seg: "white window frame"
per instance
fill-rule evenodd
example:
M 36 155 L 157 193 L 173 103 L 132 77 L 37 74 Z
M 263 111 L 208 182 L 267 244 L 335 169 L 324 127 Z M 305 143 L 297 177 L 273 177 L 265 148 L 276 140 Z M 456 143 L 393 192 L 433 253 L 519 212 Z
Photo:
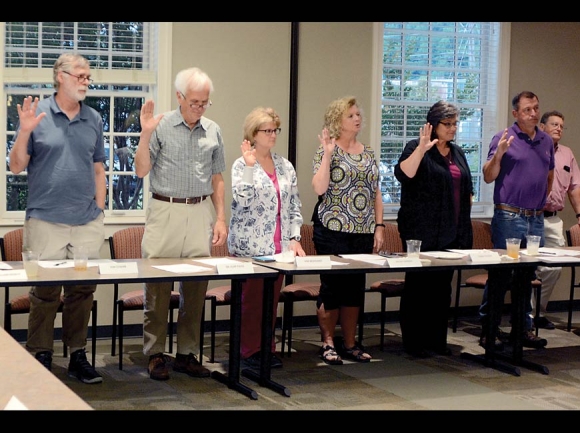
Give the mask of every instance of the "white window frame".
M 510 46 L 511 24 L 503 21 L 500 25 L 500 45 L 496 76 L 497 80 L 495 97 L 496 105 L 495 122 L 487 126 L 485 136 L 491 138 L 498 131 L 506 127 L 506 123 L 510 111 L 509 78 Z M 373 60 L 372 95 L 370 121 L 371 126 L 370 139 L 376 154 L 380 156 L 381 142 L 381 127 L 383 59 L 383 22 L 375 22 L 373 28 Z M 480 195 L 482 199 L 474 204 L 471 214 L 472 218 L 486 219 L 493 217 L 493 191 L 494 183 L 487 184 L 482 181 Z M 399 203 L 384 203 L 384 220 L 396 220 L 399 207 Z M 482 152 L 485 163 L 489 143 L 484 142 Z
M 156 70 L 118 70 L 92 69 L 91 74 L 96 83 L 128 83 L 148 86 L 148 92 L 143 93 L 143 98 L 155 100 L 157 113 L 171 110 L 173 84 L 171 74 L 172 30 L 172 23 L 168 22 L 157 23 L 157 38 L 149 38 L 148 43 L 153 44 L 152 49 L 156 49 L 157 53 Z M 4 68 L 5 50 L 4 44 L 6 27 L 5 22 L 0 22 L 0 33 L 2 40 L 0 47 L 1 58 L 0 73 L 2 80 L 1 92 L 2 100 L 6 102 L 0 105 L 0 117 L 2 121 L 0 131 L 5 139 L 4 153 L 6 156 L 6 120 L 7 112 L 6 108 L 7 98 L 4 84 L 15 83 L 53 83 L 52 66 L 41 68 Z M 119 211 L 105 211 L 105 224 L 142 224 L 145 220 L 145 213 L 149 196 L 149 176 L 146 176 L 143 183 L 143 209 L 139 210 Z M 7 211 L 6 194 L 6 180 L 8 171 L 5 164 L 1 164 L 0 175 L 5 181 L 0 184 L 0 226 L 10 226 L 23 224 L 25 211 Z M 115 97 L 122 96 L 120 91 Z M 87 95 L 91 96 L 91 89 Z M 109 136 L 114 135 L 111 130 Z

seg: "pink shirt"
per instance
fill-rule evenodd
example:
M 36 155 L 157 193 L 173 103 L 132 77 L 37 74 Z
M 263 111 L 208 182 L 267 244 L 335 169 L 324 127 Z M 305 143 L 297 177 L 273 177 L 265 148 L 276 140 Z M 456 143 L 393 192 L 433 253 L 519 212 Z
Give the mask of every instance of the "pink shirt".
M 555 161 L 554 178 L 551 191 L 548 198 L 544 209 L 551 212 L 563 210 L 565 204 L 568 191 L 571 191 L 580 186 L 580 169 L 572 151 L 569 147 L 559 144 L 555 148 Z

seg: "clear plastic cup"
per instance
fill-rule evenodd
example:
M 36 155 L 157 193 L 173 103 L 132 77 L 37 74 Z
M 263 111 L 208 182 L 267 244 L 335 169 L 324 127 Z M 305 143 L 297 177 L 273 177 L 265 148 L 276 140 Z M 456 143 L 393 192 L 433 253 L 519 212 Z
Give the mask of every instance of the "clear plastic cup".
M 88 267 L 88 248 L 82 245 L 74 247 L 74 269 L 78 271 L 86 271 Z
M 517 238 L 506 238 L 506 243 L 507 255 L 512 258 L 517 259 L 519 258 L 519 252 L 521 239 Z
M 541 237 L 536 235 L 529 235 L 526 237 L 527 243 L 527 254 L 530 255 L 538 255 L 539 253 L 539 249 Z
M 422 241 L 420 240 L 408 240 L 406 241 L 407 247 L 407 257 L 419 257 L 421 246 Z
M 22 252 L 22 256 L 23 266 L 26 273 L 27 277 L 35 277 L 38 275 L 39 263 L 38 265 L 39 257 L 39 253 L 37 252 L 28 250 Z

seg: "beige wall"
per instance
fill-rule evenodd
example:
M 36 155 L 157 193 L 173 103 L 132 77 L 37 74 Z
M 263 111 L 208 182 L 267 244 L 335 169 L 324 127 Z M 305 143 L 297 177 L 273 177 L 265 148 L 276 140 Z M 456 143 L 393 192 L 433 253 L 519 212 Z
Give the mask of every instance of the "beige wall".
M 226 202 L 228 218 L 231 200 L 229 168 L 238 156 L 242 136 L 241 129 L 244 118 L 251 109 L 259 105 L 272 106 L 281 114 L 283 131 L 278 140 L 276 151 L 287 157 L 289 101 L 291 24 L 282 22 L 268 23 L 188 23 L 173 23 L 172 59 L 172 78 L 181 69 L 192 66 L 202 67 L 213 78 L 215 89 L 212 99 L 214 104 L 206 114 L 221 125 L 226 146 Z M 350 94 L 358 97 L 366 114 L 367 128 L 363 129 L 360 138 L 367 143 L 370 138 L 369 123 L 372 92 L 372 48 L 373 26 L 370 22 L 350 23 L 345 31 L 344 23 L 308 23 L 300 23 L 297 131 L 297 171 L 305 221 L 309 222 L 316 199 L 311 187 L 311 165 L 326 106 L 333 99 Z M 541 110 L 558 109 L 566 115 L 567 129 L 563 141 L 580 155 L 580 144 L 572 140 L 580 131 L 580 125 L 574 123 L 580 84 L 580 62 L 577 39 L 580 33 L 580 23 L 511 23 L 510 96 L 526 88 L 539 94 Z M 112 318 L 112 285 L 98 288 L 96 297 L 99 301 L 99 325 L 110 325 Z M 552 300 L 568 299 L 569 271 L 565 270 Z M 465 289 L 462 293 L 462 305 L 479 305 L 482 291 Z M 305 303 L 296 307 L 296 314 L 314 315 L 314 305 Z M 366 311 L 379 311 L 379 298 L 368 296 Z M 564 215 L 565 227 L 576 222 L 568 202 Z M 138 313 L 128 318 L 127 323 L 141 323 L 142 315 Z M 15 328 L 26 328 L 26 322 L 20 318 L 15 323 Z M 398 300 L 389 303 L 389 310 L 398 309 Z M 101 256 L 109 257 L 108 246 L 104 244 Z M 127 286 L 120 289 L 124 292 L 136 288 Z M 222 319 L 226 309 L 218 309 Z M 513 122 L 509 116 L 506 124 Z

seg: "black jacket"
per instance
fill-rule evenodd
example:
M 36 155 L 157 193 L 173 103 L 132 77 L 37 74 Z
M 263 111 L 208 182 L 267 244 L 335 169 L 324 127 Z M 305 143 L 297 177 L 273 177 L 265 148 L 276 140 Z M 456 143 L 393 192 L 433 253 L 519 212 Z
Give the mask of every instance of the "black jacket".
M 471 208 L 470 196 L 473 192 L 473 185 L 469 167 L 463 150 L 454 143 L 450 143 L 452 159 L 461 172 L 460 207 L 458 222 L 456 224 L 453 201 L 453 183 L 448 163 L 435 146 L 425 153 L 414 178 L 410 178 L 400 169 L 400 163 L 411 155 L 420 142 L 417 138 L 407 143 L 395 167 L 395 176 L 401 184 L 401 198 L 397 221 L 401 237 L 405 246 L 406 239 L 417 239 L 422 240 L 421 250 L 426 251 L 440 250 L 448 248 L 468 249 L 472 247 L 473 236 L 470 216 Z

